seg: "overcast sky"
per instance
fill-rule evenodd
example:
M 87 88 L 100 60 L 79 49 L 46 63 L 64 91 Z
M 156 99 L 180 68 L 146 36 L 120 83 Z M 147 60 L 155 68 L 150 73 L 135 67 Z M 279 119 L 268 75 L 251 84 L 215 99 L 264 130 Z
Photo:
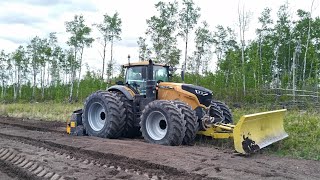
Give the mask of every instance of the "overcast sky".
M 146 20 L 157 13 L 153 5 L 159 0 L 79 0 L 0 0 L 0 50 L 3 49 L 7 52 L 12 52 L 20 45 L 25 45 L 35 36 L 45 37 L 51 32 L 56 32 L 61 46 L 67 47 L 65 43 L 69 36 L 65 31 L 65 21 L 71 21 L 75 14 L 83 14 L 87 25 L 101 22 L 105 13 L 111 15 L 118 11 L 122 20 L 122 40 L 116 43 L 114 50 L 114 58 L 118 65 L 127 62 L 127 55 L 131 55 L 131 61 L 138 61 L 138 50 L 137 41 L 139 36 L 144 36 L 146 28 Z M 212 31 L 218 25 L 229 26 L 237 30 L 237 18 L 238 0 L 222 0 L 217 1 L 211 0 L 193 0 L 201 9 L 201 18 L 199 22 L 206 20 L 209 24 Z M 255 30 L 257 27 L 257 18 L 265 7 L 269 7 L 273 10 L 271 15 L 276 19 L 276 13 L 280 5 L 284 4 L 286 0 L 242 0 L 240 3 L 244 6 L 246 10 L 252 13 L 249 31 L 245 33 L 249 39 L 255 37 Z M 101 58 L 99 54 L 101 47 L 98 43 L 94 43 L 91 49 L 85 49 L 84 62 L 89 64 L 90 68 L 97 69 L 101 68 Z M 297 9 L 302 9 L 310 11 L 312 0 L 290 0 L 289 5 L 293 18 Z M 320 16 L 320 0 L 315 0 L 313 13 L 313 17 Z M 96 37 L 100 34 L 94 30 L 92 35 Z M 183 50 L 183 44 L 179 40 L 179 47 Z M 212 69 L 215 65 L 215 58 L 212 62 Z M 191 43 L 189 50 L 190 53 L 193 49 Z M 109 51 L 106 56 L 109 57 Z

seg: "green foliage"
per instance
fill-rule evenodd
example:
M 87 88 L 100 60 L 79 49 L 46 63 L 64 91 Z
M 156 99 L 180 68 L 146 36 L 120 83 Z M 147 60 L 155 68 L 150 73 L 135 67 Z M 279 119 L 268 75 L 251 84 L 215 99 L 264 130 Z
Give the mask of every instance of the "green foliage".
M 183 6 L 179 13 L 179 21 L 180 31 L 179 35 L 183 37 L 186 41 L 189 33 L 194 27 L 197 23 L 197 22 L 200 17 L 200 8 L 195 6 L 194 2 L 191 0 L 183 0 L 182 4 Z
M 66 22 L 65 24 L 66 26 L 66 32 L 70 33 L 72 35 L 67 43 L 67 44 L 74 47 L 77 52 L 78 50 L 78 48 L 84 48 L 85 46 L 89 46 L 93 41 L 94 40 L 90 37 L 88 37 L 90 34 L 91 30 L 92 29 L 84 24 L 85 21 L 83 15 L 75 15 L 74 18 L 74 20 Z
M 180 59 L 181 50 L 177 48 L 177 39 L 175 33 L 177 26 L 178 3 L 176 1 L 167 3 L 160 1 L 155 6 L 160 16 L 153 16 L 149 19 L 147 21 L 148 28 L 147 29 L 146 35 L 150 36 L 150 40 L 151 40 L 156 61 L 174 66 L 178 64 Z
M 140 36 L 137 42 L 137 43 L 139 47 L 139 60 L 147 60 L 151 59 L 151 53 L 152 53 L 150 48 L 148 46 L 146 42 L 146 38 L 141 37 Z

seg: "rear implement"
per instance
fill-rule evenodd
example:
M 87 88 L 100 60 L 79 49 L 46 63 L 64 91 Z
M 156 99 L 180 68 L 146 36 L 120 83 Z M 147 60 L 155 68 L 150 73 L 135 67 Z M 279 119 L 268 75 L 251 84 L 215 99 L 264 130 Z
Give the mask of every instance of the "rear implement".
M 269 111 L 260 113 L 245 115 L 240 118 L 239 122 L 235 125 L 219 123 L 213 125 L 205 131 L 200 131 L 198 133 L 206 136 L 210 136 L 217 139 L 233 138 L 235 150 L 239 153 L 244 154 L 248 154 L 253 153 L 269 145 L 288 137 L 288 134 L 285 132 L 283 124 L 284 115 L 287 109 L 280 109 L 282 110 Z

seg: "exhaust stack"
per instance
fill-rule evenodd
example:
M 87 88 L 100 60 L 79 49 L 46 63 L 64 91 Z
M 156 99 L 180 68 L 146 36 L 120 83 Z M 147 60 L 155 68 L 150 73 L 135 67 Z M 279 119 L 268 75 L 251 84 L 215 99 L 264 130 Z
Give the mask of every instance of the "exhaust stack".
M 152 60 L 149 60 L 149 63 L 147 67 L 147 73 L 146 90 L 146 98 L 150 101 L 152 101 L 156 99 L 156 82 L 153 77 L 153 64 Z

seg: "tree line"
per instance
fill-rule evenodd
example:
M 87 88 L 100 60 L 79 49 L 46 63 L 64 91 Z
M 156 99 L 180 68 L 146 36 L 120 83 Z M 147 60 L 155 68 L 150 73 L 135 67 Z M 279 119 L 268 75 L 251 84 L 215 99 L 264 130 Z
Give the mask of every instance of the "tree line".
M 154 5 L 158 13 L 146 20 L 147 28 L 144 36 L 138 38 L 139 54 L 139 60 L 151 59 L 163 63 L 182 68 L 186 73 L 185 83 L 198 84 L 213 90 L 216 97 L 233 101 L 266 101 L 260 97 L 264 89 L 280 88 L 291 89 L 306 89 L 318 92 L 319 87 L 320 45 L 320 17 L 312 17 L 313 1 L 309 11 L 298 9 L 296 13 L 298 19 L 294 21 L 289 10 L 289 3 L 284 4 L 277 9 L 277 19 L 272 19 L 271 14 L 274 10 L 266 8 L 262 11 L 258 19 L 260 27 L 256 29 L 256 35 L 254 39 L 248 41 L 246 38 L 252 19 L 249 12 L 239 5 L 238 10 L 237 29 L 220 25 L 211 28 L 206 21 L 199 22 L 201 15 L 201 9 L 191 0 L 183 0 L 181 4 L 176 1 L 166 2 L 160 1 Z M 66 30 L 71 36 L 67 42 L 69 49 L 64 49 L 58 44 L 56 33 L 51 33 L 47 38 L 34 37 L 26 47 L 20 46 L 13 52 L 8 54 L 1 50 L 0 63 L 1 99 L 12 100 L 47 100 L 68 101 L 81 100 L 96 89 L 104 89 L 107 85 L 123 76 L 123 70 L 118 77 L 112 77 L 114 70 L 113 48 L 114 42 L 121 40 L 122 23 L 119 13 L 110 16 L 105 14 L 102 22 L 87 26 L 83 15 L 76 15 L 72 21 L 65 22 Z M 83 67 L 83 53 L 86 48 L 91 46 L 93 41 L 98 41 L 102 46 L 101 60 L 102 66 L 100 74 L 91 71 L 87 67 L 85 77 L 81 78 Z M 92 28 L 96 28 L 102 36 L 93 38 L 91 34 Z M 184 48 L 180 49 L 177 42 L 180 37 L 184 44 Z M 193 52 L 188 52 L 191 40 L 194 44 Z M 177 72 L 174 76 L 174 81 L 181 82 Z M 106 57 L 106 50 L 110 50 L 111 58 Z M 210 66 L 216 66 L 214 71 L 207 68 Z M 213 57 L 218 62 L 212 62 Z
M 66 31 L 70 36 L 66 43 L 70 48 L 64 49 L 58 44 L 58 40 L 55 32 L 50 33 L 48 37 L 43 38 L 36 36 L 25 47 L 21 45 L 13 53 L 6 53 L 3 49 L 0 53 L 0 62 L 1 100 L 15 101 L 19 100 L 34 101 L 48 100 L 67 101 L 71 102 L 78 100 L 81 89 L 88 88 L 87 92 L 102 88 L 105 84 L 104 80 L 105 69 L 108 79 L 112 76 L 114 62 L 113 57 L 113 45 L 115 41 L 120 40 L 121 28 L 122 23 L 117 12 L 111 16 L 105 14 L 102 22 L 91 25 L 99 30 L 101 36 L 94 39 L 91 35 L 92 27 L 86 25 L 83 15 L 75 15 L 73 20 L 65 22 Z M 100 75 L 91 71 L 87 65 L 86 79 L 81 79 L 83 63 L 83 55 L 85 48 L 90 47 L 95 40 L 103 44 L 102 55 L 102 62 L 103 66 Z M 94 84 L 91 88 L 85 87 L 93 84 L 80 82 L 88 79 L 98 82 L 98 86 Z M 107 43 L 110 43 L 111 56 L 106 64 Z M 82 83 L 84 88 L 80 87 Z
M 183 69 L 187 70 L 186 82 L 204 86 L 213 90 L 217 97 L 231 101 L 266 101 L 262 97 L 263 90 L 268 89 L 279 89 L 279 88 L 296 90 L 302 89 L 319 92 L 320 64 L 320 18 L 312 16 L 314 0 L 310 6 L 310 11 L 299 9 L 295 12 L 298 19 L 294 20 L 289 9 L 289 3 L 282 4 L 277 11 L 277 18 L 272 20 L 271 15 L 273 10 L 267 7 L 262 11 L 258 18 L 259 26 L 256 30 L 256 35 L 254 39 L 250 40 L 246 39 L 251 19 L 251 13 L 239 5 L 237 15 L 238 15 L 237 30 L 219 25 L 211 29 L 206 21 L 199 23 L 198 21 L 201 9 L 195 5 L 192 1 L 184 0 L 180 10 L 177 2 L 166 3 L 160 2 L 155 5 L 159 13 L 147 20 L 148 27 L 145 37 L 140 37 L 138 43 L 140 47 L 140 55 L 142 59 L 150 57 L 164 63 L 173 65 L 177 65 L 181 57 L 181 50 L 177 48 L 176 41 L 177 37 L 182 37 L 185 42 Z M 194 51 L 190 53 L 187 52 L 189 37 L 192 32 L 194 37 L 193 41 L 195 45 Z M 215 71 L 208 70 L 208 66 L 214 66 L 211 61 L 212 57 L 216 58 L 217 62 Z

